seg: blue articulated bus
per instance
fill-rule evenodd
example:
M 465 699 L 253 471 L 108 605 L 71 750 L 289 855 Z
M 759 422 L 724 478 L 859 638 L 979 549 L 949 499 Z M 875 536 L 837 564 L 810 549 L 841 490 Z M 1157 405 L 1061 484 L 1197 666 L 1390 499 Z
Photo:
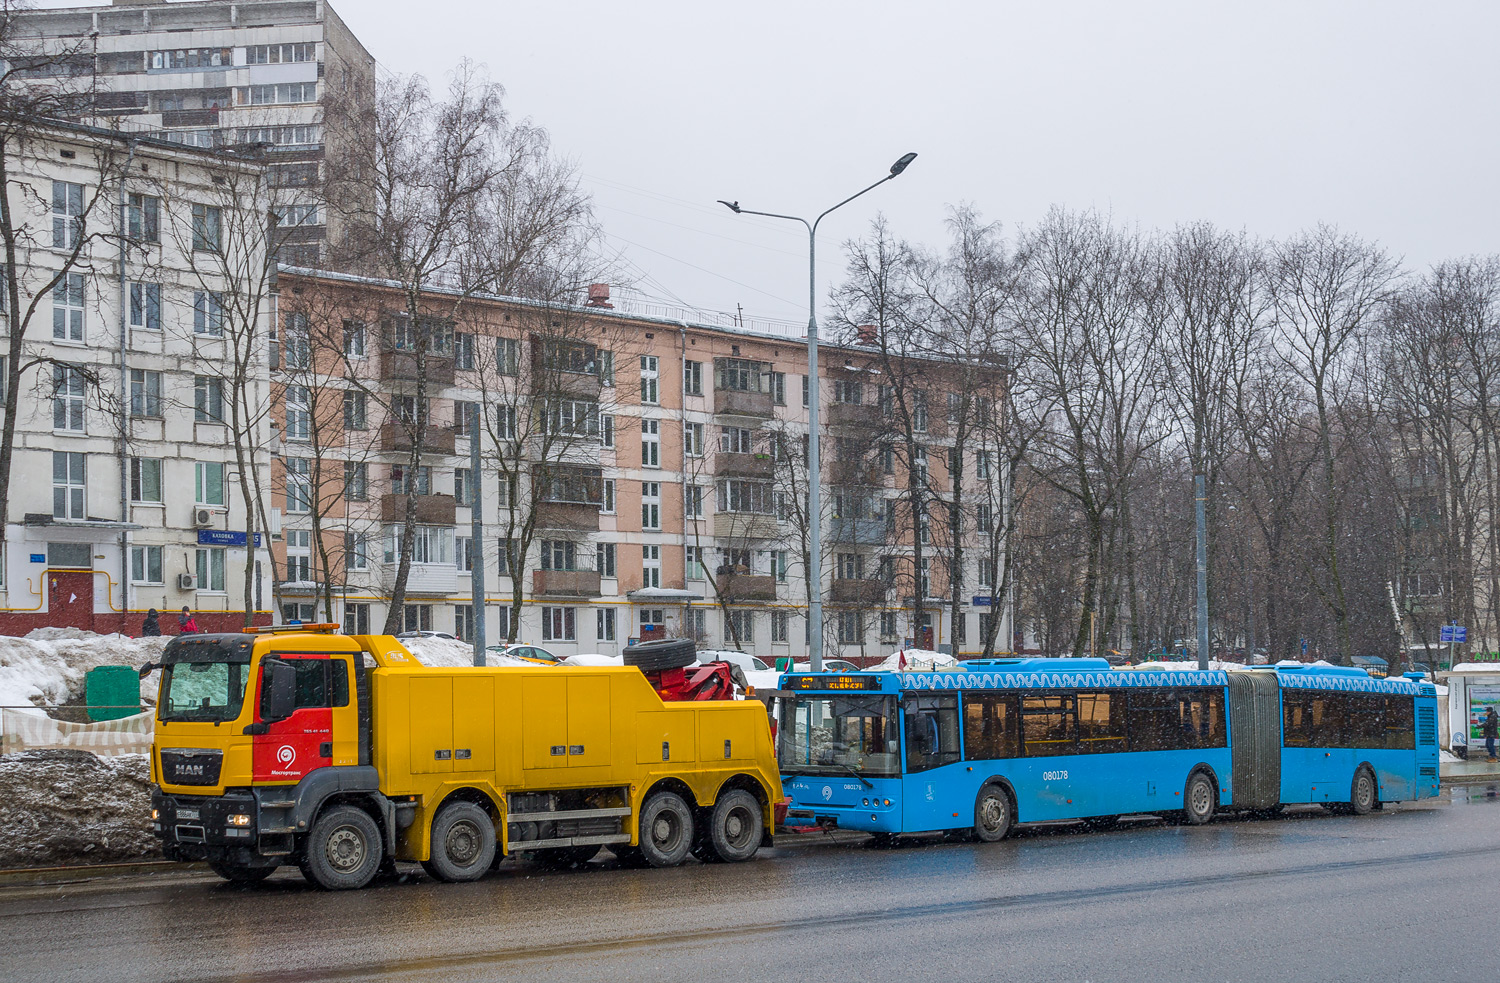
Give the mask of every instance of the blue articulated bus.
M 1017 822 L 1083 819 L 1106 825 L 1126 813 L 1165 813 L 1193 824 L 1209 822 L 1220 808 L 1275 811 L 1290 803 L 1318 803 L 1363 814 L 1388 803 L 1437 794 L 1436 700 L 1433 686 L 1407 678 L 1377 680 L 1358 669 L 1324 666 L 1264 667 L 1239 671 L 1157 671 L 1114 669 L 1103 659 L 1013 659 L 962 662 L 956 671 L 794 674 L 782 676 L 777 750 L 789 802 L 788 821 L 860 830 L 888 837 L 904 833 L 971 830 L 981 841 L 1001 840 Z

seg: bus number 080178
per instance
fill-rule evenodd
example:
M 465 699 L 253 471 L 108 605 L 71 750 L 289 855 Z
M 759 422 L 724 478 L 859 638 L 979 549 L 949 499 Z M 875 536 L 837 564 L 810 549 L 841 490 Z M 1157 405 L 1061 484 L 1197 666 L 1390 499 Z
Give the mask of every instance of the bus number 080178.
M 1055 770 L 1053 771 L 1047 771 L 1043 772 L 1042 777 L 1044 781 L 1063 780 L 1067 780 L 1069 776 L 1068 770 Z

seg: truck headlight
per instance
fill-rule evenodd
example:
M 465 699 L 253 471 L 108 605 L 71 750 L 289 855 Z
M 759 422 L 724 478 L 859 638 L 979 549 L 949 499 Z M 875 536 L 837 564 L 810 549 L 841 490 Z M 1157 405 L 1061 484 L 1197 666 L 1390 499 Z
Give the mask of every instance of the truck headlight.
M 227 817 L 227 821 L 229 825 L 242 827 L 250 825 L 251 821 L 251 816 L 244 814 L 232 814 Z
M 160 816 L 160 810 L 157 808 L 151 808 L 151 819 L 154 821 L 159 820 Z

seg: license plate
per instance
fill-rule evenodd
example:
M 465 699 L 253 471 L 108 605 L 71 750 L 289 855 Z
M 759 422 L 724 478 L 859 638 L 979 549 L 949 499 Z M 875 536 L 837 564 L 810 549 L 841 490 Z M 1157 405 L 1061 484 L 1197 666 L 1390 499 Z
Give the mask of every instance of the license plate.
M 176 813 L 176 817 L 180 820 L 196 820 L 200 818 L 200 814 L 198 808 L 179 808 Z

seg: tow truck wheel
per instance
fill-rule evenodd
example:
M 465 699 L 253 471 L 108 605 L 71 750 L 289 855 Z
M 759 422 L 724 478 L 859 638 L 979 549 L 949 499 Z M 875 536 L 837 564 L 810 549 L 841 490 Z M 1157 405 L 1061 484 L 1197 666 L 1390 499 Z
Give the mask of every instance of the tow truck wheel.
M 251 867 L 217 861 L 208 861 L 208 865 L 213 872 L 223 879 L 232 883 L 248 884 L 263 881 L 276 871 L 276 867 Z
M 749 792 L 735 788 L 720 795 L 708 817 L 704 849 L 699 855 L 701 859 L 713 862 L 741 862 L 753 858 L 761 843 L 763 828 L 763 813 L 759 803 Z
M 641 860 L 650 867 L 668 867 L 680 865 L 687 857 L 693 844 L 694 825 L 692 812 L 680 796 L 670 791 L 660 791 L 651 795 L 641 807 L 639 823 L 639 847 Z
M 497 848 L 496 831 L 487 812 L 472 802 L 458 801 L 447 804 L 439 812 L 431 829 L 431 858 L 421 863 L 429 875 L 440 881 L 457 882 L 477 880 L 489 870 Z
M 373 879 L 384 857 L 380 832 L 373 819 L 361 809 L 347 805 L 337 805 L 325 811 L 314 824 L 305 844 L 305 855 L 300 867 L 309 881 L 325 890 L 346 890 L 364 887 Z

